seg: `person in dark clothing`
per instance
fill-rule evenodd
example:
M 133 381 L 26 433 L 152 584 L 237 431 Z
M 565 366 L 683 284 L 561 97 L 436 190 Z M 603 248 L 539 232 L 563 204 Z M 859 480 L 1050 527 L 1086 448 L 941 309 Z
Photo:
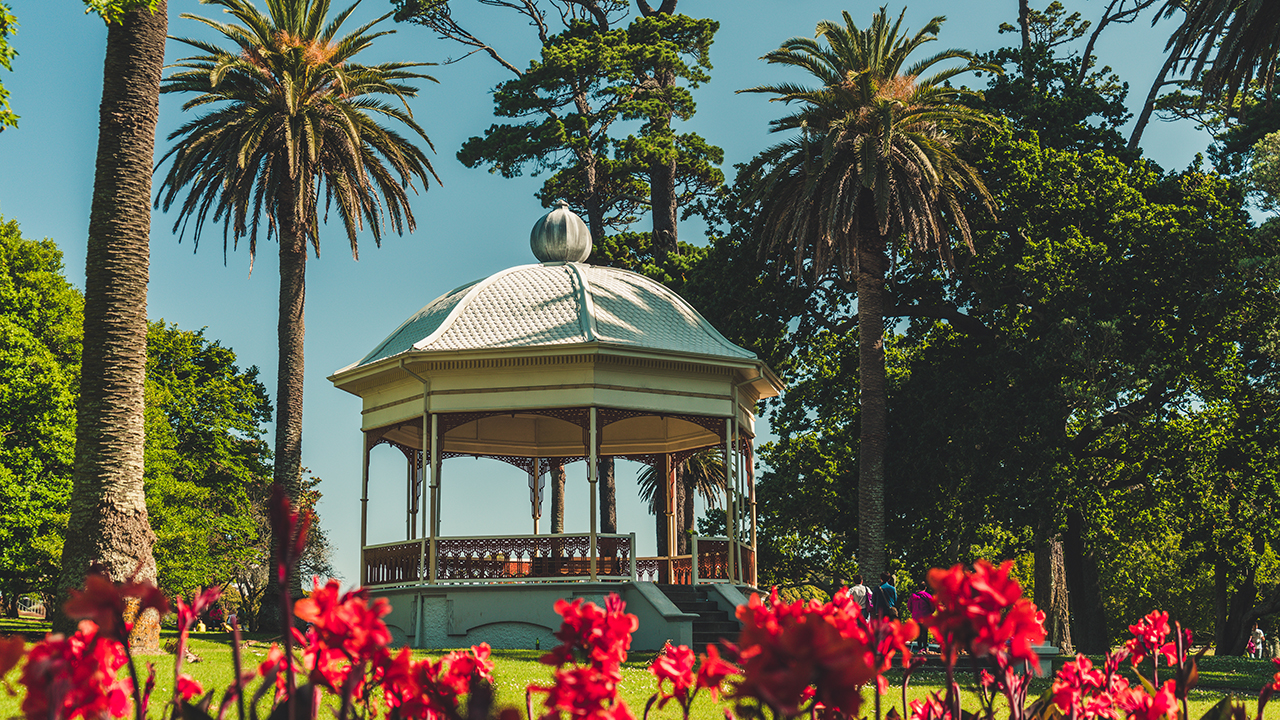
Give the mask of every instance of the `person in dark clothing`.
M 897 593 L 896 588 L 893 584 L 894 580 L 893 576 L 890 572 L 886 571 L 881 573 L 882 584 L 875 588 L 875 595 L 873 605 L 874 611 L 878 617 L 886 617 L 895 619 L 899 617 L 897 606 Z

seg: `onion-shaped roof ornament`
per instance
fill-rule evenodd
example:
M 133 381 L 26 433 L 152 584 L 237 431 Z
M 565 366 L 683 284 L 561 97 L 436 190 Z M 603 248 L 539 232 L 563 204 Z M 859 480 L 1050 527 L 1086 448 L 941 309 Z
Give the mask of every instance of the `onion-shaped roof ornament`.
M 536 222 L 531 232 L 530 243 L 534 255 L 541 263 L 568 262 L 584 262 L 590 255 L 592 248 L 591 234 L 585 222 L 577 215 L 570 210 L 567 201 L 560 200 L 556 202 L 557 207 Z

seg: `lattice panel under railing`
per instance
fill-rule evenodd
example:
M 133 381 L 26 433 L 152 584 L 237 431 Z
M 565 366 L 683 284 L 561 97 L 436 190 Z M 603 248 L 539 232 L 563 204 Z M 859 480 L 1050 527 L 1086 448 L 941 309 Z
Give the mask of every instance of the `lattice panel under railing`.
M 744 579 L 746 585 L 753 587 L 757 587 L 756 577 L 755 576 L 754 551 L 748 547 L 740 545 L 739 550 L 740 550 L 741 566 L 740 576 Z
M 422 551 L 420 541 L 368 548 L 364 552 L 364 559 L 366 567 L 366 585 L 392 584 L 416 582 L 422 579 L 420 564 Z
M 642 557 L 636 559 L 637 577 L 638 581 L 660 582 L 661 567 L 665 564 L 665 559 L 656 557 Z
M 478 580 L 553 579 L 560 577 L 581 577 L 590 575 L 590 535 L 541 535 L 513 537 L 443 538 L 437 539 L 437 580 Z M 614 577 L 631 577 L 631 538 L 627 536 L 598 536 L 596 571 L 597 576 Z
M 698 577 L 699 581 L 714 580 L 728 580 L 729 576 L 728 559 L 729 561 L 728 541 L 699 538 L 697 544 L 698 566 Z

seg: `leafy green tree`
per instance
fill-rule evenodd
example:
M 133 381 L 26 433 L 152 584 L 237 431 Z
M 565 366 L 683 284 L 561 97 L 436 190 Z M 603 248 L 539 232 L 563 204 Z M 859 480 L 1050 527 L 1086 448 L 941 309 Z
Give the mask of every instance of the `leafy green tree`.
M 160 587 L 172 595 L 185 595 L 200 587 L 229 584 L 245 564 L 258 560 L 254 549 L 266 543 L 252 517 L 252 498 L 265 494 L 271 478 L 270 450 L 263 438 L 271 413 L 270 401 L 255 368 L 239 369 L 234 351 L 206 338 L 203 331 L 185 331 L 162 322 L 151 322 L 148 343 L 146 480 L 149 517 L 157 536 L 157 565 Z
M 385 16 L 340 37 L 342 26 L 355 9 L 354 5 L 328 20 L 329 0 L 269 0 L 266 15 L 247 0 L 213 0 L 237 20 L 232 24 L 186 15 L 216 30 L 230 41 L 230 50 L 202 40 L 180 40 L 205 54 L 181 60 L 164 85 L 164 92 L 197 94 L 183 108 L 216 107 L 170 134 L 177 142 L 160 161 L 171 163 L 156 202 L 167 211 L 181 195 L 175 230 L 194 218 L 197 239 L 209 212 L 224 225 L 224 244 L 248 237 L 250 257 L 255 255 L 258 229 L 263 216 L 279 244 L 280 278 L 274 479 L 296 500 L 302 483 L 301 464 L 305 267 L 309 246 L 320 254 L 319 210 L 321 190 L 326 210 L 335 204 L 354 257 L 358 258 L 357 231 L 367 224 L 378 244 L 386 226 L 398 233 L 416 226 L 407 193 L 420 181 L 424 190 L 434 172 L 426 155 L 413 141 L 378 123 L 381 117 L 398 122 L 427 144 L 429 140 L 407 109 L 383 101 L 383 95 L 402 101 L 418 94 L 409 81 L 432 78 L 416 71 L 423 63 L 396 62 L 365 66 L 352 60 L 381 33 L 371 31 Z M 276 605 L 266 601 L 262 606 L 272 613 Z
M 694 86 L 707 80 L 708 52 L 717 23 L 676 14 L 636 18 L 627 28 L 608 29 L 585 21 L 574 22 L 563 33 L 547 38 L 537 61 L 495 91 L 495 112 L 499 117 L 525 118 L 524 122 L 492 125 L 483 136 L 469 139 L 457 157 L 469 167 L 485 165 L 507 177 L 553 170 L 538 195 L 546 206 L 561 197 L 585 215 L 596 244 L 591 262 L 669 275 L 666 256 L 677 248 L 674 227 L 677 209 L 690 213 L 697 200 L 715 194 L 724 181 L 717 167 L 723 153 L 695 133 L 674 134 L 670 118 L 689 119 L 695 108 L 689 88 L 674 83 L 682 79 Z M 672 219 L 649 236 L 625 231 L 647 209 Z M 617 122 L 644 120 L 641 131 L 621 139 L 610 133 Z M 656 171 L 663 179 L 658 186 L 651 182 Z M 670 86 L 658 81 L 670 74 Z
M 0 551 L 0 590 L 6 615 L 15 613 L 17 596 L 34 591 L 50 597 L 54 592 L 66 522 L 74 454 L 75 398 L 83 304 L 80 293 L 63 278 L 62 254 L 51 240 L 35 241 L 23 239 L 17 222 L 0 220 L 0 409 Z
M 1261 206 L 1265 209 L 1275 211 L 1280 209 L 1280 130 L 1265 136 L 1253 146 L 1249 177 L 1251 189 L 1259 196 Z
M 887 391 L 884 353 L 885 281 L 892 245 L 936 251 L 943 264 L 951 263 L 952 233 L 972 248 L 971 232 L 965 206 L 971 193 L 991 210 L 990 194 L 973 168 L 956 154 L 957 145 L 971 132 L 991 123 L 990 117 L 958 103 L 967 92 L 947 86 L 946 81 L 964 72 L 985 67 L 969 52 L 949 49 L 908 65 L 908 56 L 935 38 L 943 18 L 935 18 L 913 37 L 903 31 L 901 18 L 891 23 L 882 9 L 866 30 L 859 30 L 846 12 L 843 26 L 826 20 L 817 26 L 818 39 L 793 38 L 765 56 L 767 62 L 797 67 L 813 75 L 820 83 L 813 88 L 788 84 L 749 88 L 799 106 L 798 110 L 771 123 L 773 132 L 797 132 L 796 136 L 764 151 L 747 169 L 748 174 L 761 173 L 760 197 L 763 201 L 759 228 L 771 248 L 788 247 L 794 252 L 796 271 L 812 278 L 856 286 L 860 361 L 859 402 L 860 406 L 858 560 L 864 575 L 876 576 L 885 567 L 884 458 L 887 435 Z M 966 63 L 928 73 L 939 63 L 955 59 Z
M 84 345 L 93 351 L 83 355 L 77 409 L 75 467 L 68 525 L 52 618 L 54 631 L 71 632 L 76 624 L 60 610 L 71 588 L 80 587 L 91 564 L 101 565 L 115 579 L 155 580 L 155 563 L 151 551 L 154 539 L 147 516 L 143 480 L 146 329 L 146 292 L 149 274 L 150 201 L 160 79 L 167 28 L 166 0 L 92 0 L 89 4 L 108 23 L 97 153 L 85 266 Z M 136 624 L 133 640 L 146 650 L 159 649 L 158 623 L 149 618 Z
M 7 70 L 12 70 L 11 60 L 17 54 L 6 39 L 16 33 L 17 23 L 15 18 L 4 3 L 0 3 L 0 66 Z M 0 84 L 0 132 L 2 132 L 5 126 L 17 126 L 18 116 L 13 113 L 7 99 L 9 95 L 8 91 Z
M 1004 69 L 1004 73 L 992 73 L 983 94 L 970 99 L 974 107 L 1006 118 L 1019 137 L 1026 139 L 1034 131 L 1044 146 L 1085 152 L 1100 150 L 1117 156 L 1125 152 L 1125 140 L 1118 130 L 1131 118 L 1125 104 L 1127 88 L 1108 67 L 1098 68 L 1074 53 L 1063 54 L 1061 49 L 1085 36 L 1090 25 L 1087 21 L 1082 22 L 1078 12 L 1067 16 L 1061 3 L 1054 1 L 1042 12 L 1031 10 L 1026 19 L 1029 36 L 1028 46 L 1001 48 L 981 56 L 984 62 Z M 1006 24 L 1001 26 L 1000 33 L 1012 32 L 1016 29 Z

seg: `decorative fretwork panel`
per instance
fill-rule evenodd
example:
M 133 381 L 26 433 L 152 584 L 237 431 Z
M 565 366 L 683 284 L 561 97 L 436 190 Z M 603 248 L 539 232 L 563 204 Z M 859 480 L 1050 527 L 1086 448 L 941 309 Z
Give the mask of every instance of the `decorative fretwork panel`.
M 368 548 L 364 552 L 364 560 L 366 567 L 366 584 L 370 586 L 385 584 L 395 584 L 416 582 L 422 579 L 421 566 L 421 543 L 416 541 L 405 543 Z
M 641 581 L 655 582 L 660 582 L 660 570 L 665 564 L 665 559 L 656 557 L 645 557 L 636 559 L 637 579 Z
M 547 580 L 562 577 L 590 576 L 590 535 L 540 535 L 535 536 L 466 538 L 441 538 L 437 540 L 437 579 L 442 581 L 475 580 Z M 598 536 L 597 576 L 621 578 L 631 576 L 631 536 Z
M 672 558 L 672 575 L 670 583 L 680 585 L 688 585 L 692 584 L 692 556 L 686 555 L 684 556 L 677 556 Z

